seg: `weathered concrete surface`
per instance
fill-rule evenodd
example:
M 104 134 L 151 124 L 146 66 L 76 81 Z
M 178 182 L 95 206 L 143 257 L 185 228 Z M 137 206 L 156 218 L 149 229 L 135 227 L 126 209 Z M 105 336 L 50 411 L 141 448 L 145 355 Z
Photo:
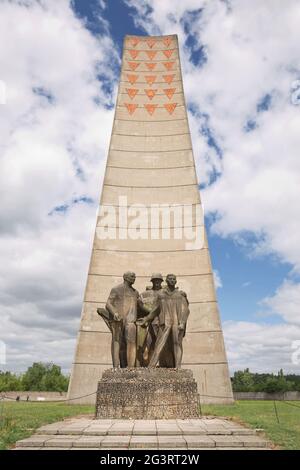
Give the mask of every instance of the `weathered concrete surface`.
M 300 392 L 298 391 L 291 391 L 287 392 L 272 392 L 274 393 L 268 392 L 234 392 L 234 398 L 237 400 L 271 400 L 282 401 L 280 400 L 289 401 L 300 401 Z
M 199 417 L 199 400 L 197 390 L 197 384 L 193 377 L 191 370 L 185 369 L 159 368 L 139 368 L 123 369 L 110 369 L 106 370 L 98 384 L 96 403 L 96 418 L 101 420 L 103 418 L 134 419 L 166 419 L 179 418 L 183 419 Z
M 67 396 L 67 392 L 52 392 L 40 391 L 42 392 L 34 391 L 7 391 L 0 393 L 0 399 L 5 401 L 9 401 L 14 400 L 19 396 L 21 401 L 26 401 L 29 396 L 29 401 L 55 401 L 66 400 Z
M 44 426 L 38 429 L 35 435 L 17 442 L 15 450 L 56 449 L 67 449 L 71 450 L 82 449 L 90 450 L 99 449 L 206 449 L 216 450 L 220 449 L 241 450 L 251 449 L 264 450 L 270 448 L 270 443 L 259 433 L 253 429 L 249 429 L 231 421 L 217 418 L 154 420 L 96 420 L 84 418 L 72 418 L 63 422 L 59 422 Z
M 182 209 L 184 204 L 201 205 L 183 90 L 177 35 L 162 37 L 125 37 L 120 83 L 106 171 L 100 205 L 112 204 L 119 214 L 119 197 L 127 196 L 127 204 L 138 203 L 148 207 L 155 203 L 174 204 Z M 72 399 L 85 396 L 71 403 L 95 403 L 97 384 L 104 370 L 111 367 L 110 346 L 110 333 L 97 314 L 97 307 L 103 307 L 111 288 L 121 282 L 123 272 L 129 269 L 135 272 L 138 277 L 135 286 L 141 293 L 149 282 L 150 273 L 157 271 L 165 275 L 171 272 L 177 275 L 179 289 L 185 290 L 189 299 L 191 312 L 183 345 L 183 367 L 191 369 L 197 382 L 202 403 L 231 403 L 233 399 L 223 338 L 219 317 L 209 252 L 205 232 L 203 249 L 189 247 L 186 232 L 178 239 L 152 239 L 148 221 L 143 219 L 140 239 L 99 239 L 102 220 L 98 218 L 82 311 L 81 321 L 68 395 Z M 182 226 L 185 230 L 189 224 L 184 222 Z M 199 225 L 199 230 L 203 228 L 203 220 Z M 119 228 L 116 222 L 113 226 Z

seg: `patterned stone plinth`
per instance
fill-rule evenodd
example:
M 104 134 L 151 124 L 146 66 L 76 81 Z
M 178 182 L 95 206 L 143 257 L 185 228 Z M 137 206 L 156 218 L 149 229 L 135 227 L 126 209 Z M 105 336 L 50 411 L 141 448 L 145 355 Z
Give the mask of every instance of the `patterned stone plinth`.
M 178 369 L 156 368 L 151 369 L 143 368 L 134 368 L 132 369 L 112 369 L 106 370 L 98 384 L 96 403 L 96 418 L 101 419 L 105 418 L 140 419 L 165 419 L 178 418 L 183 419 L 199 417 L 199 408 L 197 388 L 197 384 L 193 377 L 192 371 L 185 369 Z

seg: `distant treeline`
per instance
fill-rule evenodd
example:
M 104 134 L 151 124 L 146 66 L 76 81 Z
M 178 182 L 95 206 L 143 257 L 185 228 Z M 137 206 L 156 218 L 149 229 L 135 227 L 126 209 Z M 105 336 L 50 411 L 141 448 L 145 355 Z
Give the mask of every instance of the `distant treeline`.
M 249 369 L 245 369 L 244 371 L 239 371 L 235 372 L 231 380 L 232 380 L 233 391 L 238 392 L 277 392 L 300 391 L 300 375 L 290 374 L 284 374 L 282 368 L 277 374 L 261 373 L 251 373 Z
M 0 392 L 13 391 L 56 391 L 60 392 L 67 391 L 68 387 L 69 377 L 62 374 L 61 367 L 52 363 L 47 363 L 37 362 L 30 366 L 24 374 L 17 374 L 10 372 L 6 372 L 0 371 Z
M 11 391 L 54 391 L 63 392 L 68 390 L 69 377 L 61 373 L 61 367 L 52 363 L 35 362 L 24 374 L 17 374 L 10 372 L 4 372 L 0 371 L 0 392 Z M 248 368 L 243 371 L 237 371 L 232 378 L 233 391 L 238 392 L 275 392 L 300 391 L 300 375 L 286 374 L 281 370 L 276 374 L 264 373 L 265 374 L 252 373 Z

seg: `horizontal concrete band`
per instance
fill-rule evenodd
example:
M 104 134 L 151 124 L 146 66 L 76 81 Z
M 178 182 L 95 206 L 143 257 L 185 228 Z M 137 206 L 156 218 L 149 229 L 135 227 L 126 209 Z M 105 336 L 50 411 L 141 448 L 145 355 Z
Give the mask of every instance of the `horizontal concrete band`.
M 182 367 L 184 367 L 186 365 L 218 365 L 227 364 L 227 361 L 221 361 L 219 362 L 194 362 L 182 363 Z M 102 365 L 110 367 L 112 367 L 112 363 L 110 362 L 73 362 L 73 365 L 77 365 L 75 364 L 82 365 Z
M 172 225 L 168 226 L 158 225 L 152 225 L 149 221 L 149 225 L 145 227 L 139 224 L 139 229 L 146 230 L 151 230 L 157 229 L 162 230 L 169 229 L 171 230 L 177 228 L 197 228 L 206 227 L 202 224 L 194 225 Z M 120 229 L 127 229 L 128 225 L 124 226 L 118 225 L 100 224 L 98 222 L 97 227 L 102 227 Z M 98 250 L 105 251 L 124 251 L 126 252 L 127 250 L 118 249 L 114 250 L 110 250 L 103 248 L 98 248 Z M 135 251 L 140 251 L 143 253 L 146 251 L 148 252 L 149 250 L 130 250 L 130 252 Z M 191 251 L 189 250 L 181 249 L 179 250 L 170 250 L 173 251 Z M 156 253 L 158 253 L 158 251 L 156 250 L 152 250 Z M 164 250 L 160 250 L 164 253 L 166 251 Z M 203 250 L 206 248 L 200 248 Z
M 157 65 L 156 66 L 153 70 L 149 70 L 148 66 L 146 65 L 150 63 L 145 61 L 144 62 L 140 61 L 140 64 L 138 70 L 132 71 L 129 66 L 129 68 L 123 66 L 121 70 L 121 75 L 128 74 L 134 74 L 138 75 L 143 74 L 157 74 L 155 75 L 160 74 L 162 75 L 167 74 L 175 74 L 179 75 L 180 71 L 179 70 L 178 64 L 178 60 L 176 59 L 171 62 L 175 62 L 174 63 L 170 70 L 166 70 L 164 62 L 167 62 L 162 60 L 161 61 L 157 61 Z M 168 84 L 170 83 L 165 83 L 165 86 L 169 86 L 174 83 Z M 130 82 L 130 78 L 128 77 L 128 78 Z M 131 62 L 131 60 L 129 61 L 127 62 Z M 156 81 L 154 84 L 155 85 Z
M 206 300 L 202 301 L 189 301 L 189 304 L 197 305 L 198 304 L 202 304 L 217 303 L 217 300 Z M 101 301 L 97 301 L 89 300 L 90 301 L 84 300 L 83 303 L 93 303 L 101 305 L 101 304 L 104 305 L 106 304 L 106 300 Z M 215 330 L 218 331 L 220 330 Z
M 196 276 L 177 276 L 179 288 L 186 292 L 189 300 L 202 302 L 203 301 L 209 301 L 216 300 L 213 275 L 209 274 L 210 275 Z M 115 286 L 121 283 L 123 279 L 122 275 L 118 276 L 95 276 L 90 274 L 88 277 L 84 299 L 86 302 L 93 301 L 101 302 L 106 301 L 113 286 Z M 145 289 L 145 285 L 149 285 L 149 274 L 143 277 L 138 276 L 136 282 L 135 286 L 138 291 L 142 293 Z M 136 269 L 133 265 L 131 269 Z M 172 272 L 171 268 L 168 272 Z
M 173 185 L 152 186 L 146 185 L 128 185 L 112 184 L 104 182 L 103 186 L 115 187 L 124 188 L 140 188 L 145 189 L 168 188 L 172 188 L 183 187 L 194 186 L 198 184 L 194 182 L 189 184 Z
M 124 79 L 120 81 L 120 85 L 125 84 L 125 86 L 131 86 L 135 86 L 139 84 L 145 86 L 149 86 L 148 82 L 146 81 L 140 81 L 138 80 L 132 85 L 130 81 L 128 80 L 124 80 Z M 157 85 L 161 85 L 168 86 L 166 82 L 164 81 L 155 81 L 154 86 Z M 177 79 L 173 80 L 171 85 L 170 86 L 176 83 L 181 83 L 181 81 L 180 79 Z
M 161 119 L 159 120 L 151 119 L 151 121 L 147 120 L 135 119 L 126 119 L 117 117 L 114 122 L 118 121 L 131 122 L 136 122 L 140 123 L 143 122 L 147 123 L 164 122 L 168 122 L 168 123 L 176 121 L 186 121 L 186 118 L 178 118 L 170 120 L 171 119 Z
M 190 179 L 188 182 L 192 181 L 197 183 L 195 166 L 191 162 L 190 156 L 178 156 L 167 155 L 168 162 L 162 161 L 161 151 L 158 155 L 150 155 L 146 151 L 141 154 L 141 152 L 131 151 L 121 153 L 117 150 L 117 154 L 109 156 L 106 175 L 116 178 L 119 173 L 123 175 L 133 170 L 136 172 L 132 178 L 133 182 L 142 177 L 147 178 L 149 183 L 149 177 L 150 179 L 150 183 L 154 185 L 165 175 L 166 180 L 171 178 L 174 174 L 177 179 L 181 176 L 189 175 Z M 156 162 L 147 162 L 151 157 L 155 158 Z M 131 159 L 130 166 L 127 161 Z M 168 163 L 166 166 L 162 165 L 162 163 Z M 165 159 L 166 155 L 162 158 Z
M 172 208 L 175 207 L 186 207 L 195 206 L 201 204 L 200 200 L 196 202 L 186 203 L 181 203 L 183 204 L 177 203 L 172 203 Z M 100 206 L 114 207 L 118 208 L 122 207 L 128 207 L 128 204 L 121 205 L 113 204 L 105 202 L 100 202 Z M 156 206 L 154 205 L 158 203 L 154 203 L 151 205 L 145 205 L 142 207 L 151 209 L 152 208 Z
M 141 229 L 139 233 L 145 232 L 146 237 L 138 237 L 130 238 L 130 229 L 127 233 L 128 237 L 124 239 L 119 236 L 119 232 L 127 229 L 118 229 L 113 227 L 108 229 L 98 226 L 94 244 L 96 251 L 104 251 L 109 250 L 114 253 L 134 253 L 138 252 L 142 254 L 152 253 L 155 254 L 164 253 L 171 254 L 175 253 L 179 254 L 184 253 L 188 256 L 192 251 L 196 256 L 198 251 L 194 249 L 196 245 L 195 242 L 199 240 L 199 245 L 203 243 L 199 239 L 203 227 L 187 228 L 174 228 L 170 230 L 171 236 L 167 239 L 163 239 L 160 233 L 160 237 L 156 239 L 151 238 L 151 231 L 146 229 Z M 185 234 L 178 239 L 173 236 L 173 232 L 177 231 L 177 230 L 188 231 L 194 230 L 194 241 L 191 242 Z M 204 247 L 199 246 L 199 251 L 203 250 L 208 245 L 204 238 Z M 101 232 L 110 232 L 106 238 L 104 236 Z M 160 262 L 160 270 L 164 268 Z M 159 232 L 163 231 L 160 229 L 156 229 Z M 176 267 L 177 273 L 183 270 L 178 271 Z M 111 235 L 113 231 L 113 236 Z
M 139 188 L 104 186 L 101 199 L 101 204 L 112 205 L 118 205 L 120 201 L 120 197 L 126 198 L 125 204 L 121 204 L 124 206 L 128 205 L 141 204 L 145 206 L 163 205 L 162 204 L 175 206 L 176 205 L 191 205 L 200 203 L 199 187 L 195 184 L 194 185 L 177 187 L 177 191 L 171 190 L 169 188 L 160 187 L 159 190 L 156 188 Z
M 194 300 L 189 303 L 190 316 L 189 316 L 187 326 L 187 334 L 193 333 L 189 336 L 191 341 L 196 338 L 197 333 L 201 333 L 202 337 L 206 335 L 211 335 L 218 336 L 222 339 L 221 324 L 220 326 L 218 306 L 216 301 L 204 302 L 195 302 Z M 98 301 L 85 301 L 83 304 L 80 328 L 83 331 L 93 332 L 94 331 L 105 332 L 109 331 L 104 321 L 97 313 L 97 308 L 105 308 L 110 288 L 108 288 L 104 294 L 101 289 Z M 144 292 L 146 287 L 145 283 L 143 283 L 137 287 L 139 287 L 138 292 Z M 183 287 L 180 283 L 179 288 Z M 190 300 L 190 295 L 187 296 Z
M 125 169 L 132 170 L 136 171 L 137 170 L 149 170 L 156 171 L 163 170 L 163 171 L 167 170 L 191 168 L 196 168 L 192 165 L 183 165 L 167 167 L 127 167 L 129 166 L 124 167 L 115 165 L 107 165 L 107 168 Z
M 157 67 L 153 70 L 149 70 L 147 67 L 147 62 L 141 63 L 139 69 L 135 71 L 130 70 L 130 68 L 122 68 L 121 73 L 123 76 L 127 74 L 134 74 L 140 76 L 138 75 L 145 74 L 150 75 L 154 74 L 157 75 L 162 74 L 160 75 L 171 74 L 175 74 L 179 75 L 179 72 L 178 67 L 175 63 L 174 66 L 170 69 L 172 70 L 167 70 L 163 67 L 165 67 L 163 63 L 165 61 L 158 61 Z M 172 86 L 175 80 L 174 80 L 169 84 L 165 82 L 164 86 L 168 87 Z M 151 86 L 155 86 L 157 82 L 155 79 L 155 81 Z M 136 80 L 132 86 L 135 86 L 137 82 L 137 80 Z M 130 81 L 130 77 L 128 77 L 129 82 L 131 83 Z M 147 82 L 147 86 L 150 86 L 148 83 Z
M 198 391 L 202 397 L 205 396 L 232 397 L 232 393 L 230 383 L 228 371 L 228 366 L 227 362 L 218 362 L 220 363 L 202 364 L 193 364 L 188 367 L 192 369 L 195 378 L 198 383 Z M 75 398 L 94 393 L 97 388 L 98 382 L 104 370 L 108 368 L 108 361 L 103 364 L 95 364 L 81 363 L 79 357 L 73 367 L 73 373 L 71 379 L 71 387 L 69 390 L 69 398 Z M 90 403 L 94 405 L 95 395 L 92 396 L 83 398 L 80 403 Z M 109 368 L 111 368 L 111 364 L 109 364 Z M 202 400 L 202 404 L 206 401 Z
M 134 96 L 139 97 L 143 97 L 148 98 L 147 94 L 145 93 L 138 93 Z M 183 91 L 177 91 L 179 92 L 174 92 L 173 97 L 173 99 L 175 99 L 175 95 L 182 95 L 183 93 Z M 164 97 L 167 96 L 163 93 L 155 93 L 155 97 L 159 97 L 160 96 Z M 128 97 L 128 94 L 124 92 L 123 92 L 118 95 L 126 98 L 125 99 Z M 176 135 L 178 134 L 174 134 L 172 135 Z M 167 100 L 166 103 L 168 103 Z M 123 97 L 122 100 L 123 102 Z M 139 104 L 141 104 L 140 102 Z M 179 96 L 178 97 L 179 99 Z
M 191 330 L 193 331 L 188 331 L 189 334 L 203 334 L 218 333 L 222 333 L 222 330 L 196 330 L 198 331 Z M 106 334 L 111 335 L 111 332 L 107 330 L 106 331 L 98 330 L 94 330 L 81 328 L 80 330 L 79 328 L 79 332 L 86 333 L 93 333 Z
M 177 134 L 181 134 L 189 132 L 189 126 L 186 117 L 179 120 L 171 121 L 170 120 L 158 123 L 154 121 L 140 122 L 125 121 L 115 120 L 113 130 L 113 134 L 121 136 L 123 135 L 130 134 L 141 137 L 162 137 L 162 136 L 166 137 L 171 136 L 175 137 Z
M 154 63 L 158 63 L 162 64 L 168 62 L 174 62 L 174 67 L 175 69 L 178 64 L 179 58 L 177 53 L 176 55 L 177 49 L 171 49 L 176 53 L 169 58 L 165 57 L 164 55 L 161 59 L 154 57 L 156 58 L 151 59 L 144 56 L 145 57 L 134 58 L 129 54 L 127 48 L 125 51 L 124 49 L 123 61 L 123 65 L 121 69 L 122 71 L 127 70 L 126 65 L 126 63 L 130 62 L 134 63 L 138 63 L 142 65 Z M 155 51 L 157 56 L 160 52 L 164 51 L 156 49 Z M 136 52 L 141 53 L 145 51 L 141 50 L 141 49 Z M 128 71 L 133 72 L 131 68 L 129 67 Z M 149 70 L 147 67 L 147 71 Z M 165 70 L 167 69 L 162 69 Z M 137 72 L 139 71 L 134 71 Z
M 104 182 L 105 186 L 141 188 L 176 188 L 194 185 L 198 187 L 198 183 L 195 168 L 191 167 L 183 168 L 179 170 L 178 169 L 160 170 L 160 171 L 153 168 L 143 169 L 136 172 L 126 168 L 116 169 L 117 168 L 112 169 L 107 167 Z
M 213 294 L 214 290 L 214 280 L 212 271 L 198 275 L 193 275 L 189 274 L 182 276 L 174 271 L 177 277 L 177 287 L 187 292 L 190 304 L 198 305 L 212 303 L 216 302 L 216 298 Z M 92 274 L 90 271 L 88 278 L 92 283 L 91 288 L 97 296 L 90 300 L 86 298 L 83 302 L 102 303 L 106 303 L 107 295 L 97 295 L 104 292 L 104 285 L 105 287 L 105 294 L 109 294 L 111 288 L 123 282 L 123 273 L 116 276 L 104 273 L 98 275 Z M 139 292 L 143 292 L 146 286 L 151 286 L 150 277 L 152 273 L 147 271 L 141 275 L 137 274 L 136 281 L 134 286 Z M 201 298 L 198 294 L 202 287 L 209 290 L 211 295 Z M 164 277 L 173 270 L 166 271 L 161 272 Z M 135 269 L 135 265 L 131 267 Z
M 127 109 L 125 105 L 121 104 L 118 103 L 116 107 L 117 108 L 125 108 Z M 162 105 L 157 104 L 157 108 L 155 109 L 161 109 L 165 110 L 165 107 Z M 178 108 L 180 107 L 185 108 L 184 104 L 177 104 L 176 108 L 177 107 Z M 137 107 L 138 108 L 143 109 L 144 111 L 144 106 L 139 106 L 143 103 L 139 103 Z
M 170 47 L 164 46 L 164 48 L 160 49 L 155 48 L 154 51 L 158 53 L 158 52 L 162 52 L 166 50 L 171 51 L 178 51 L 178 47 Z M 137 47 L 139 44 L 133 48 L 139 52 L 149 52 L 149 48 L 147 49 L 141 49 L 138 47 Z M 133 50 L 133 49 L 132 45 L 131 47 L 124 47 L 123 50 L 124 52 L 128 51 Z M 173 40 L 171 41 L 175 41 L 175 37 L 171 39 Z
M 147 66 L 155 61 L 141 61 L 135 60 L 137 61 L 126 59 L 126 62 L 140 62 L 139 68 L 136 70 L 132 70 L 126 66 L 122 65 L 120 73 L 121 77 L 125 74 L 136 75 L 138 76 L 144 73 L 148 75 L 175 75 L 170 82 L 166 81 L 164 82 L 166 86 L 173 86 L 175 76 L 182 83 L 180 67 L 179 66 L 179 62 L 178 58 L 174 58 L 174 60 L 161 60 L 157 61 L 157 69 L 156 66 L 151 71 L 151 65 L 149 70 Z M 163 64 L 167 62 L 172 62 L 170 69 L 166 69 L 168 68 Z M 128 78 L 129 82 L 131 82 L 129 76 Z M 137 83 L 133 80 L 133 84 Z M 156 79 L 155 81 L 154 85 L 156 83 Z
M 117 134 L 113 134 L 110 146 L 110 151 L 122 149 L 122 152 L 128 152 L 149 153 L 152 155 L 156 153 L 160 155 L 160 156 L 165 153 L 171 153 L 174 151 L 189 151 L 192 149 L 192 145 L 190 137 L 188 133 L 177 136 L 168 136 L 163 133 L 159 136 L 141 136 L 139 135 L 129 136 Z
M 125 49 L 124 52 L 125 53 L 123 59 L 123 63 L 126 64 L 126 62 L 138 63 L 142 65 L 156 62 L 154 63 L 159 63 L 174 62 L 174 66 L 175 68 L 175 63 L 178 64 L 178 56 L 177 54 L 173 56 L 173 53 L 171 57 L 172 58 L 166 58 L 165 56 L 160 59 L 156 58 L 151 59 L 144 56 L 144 58 L 140 57 L 135 59 L 129 54 L 127 54 L 128 49 Z M 157 50 L 153 51 L 157 53 L 157 55 L 161 52 L 165 52 L 162 50 L 155 49 Z M 140 50 L 136 51 L 139 53 L 146 52 L 146 51 L 140 49 Z M 124 66 L 123 65 L 122 70 L 126 70 L 128 69 Z M 177 52 L 177 49 L 170 49 L 173 51 Z M 127 70 L 132 72 L 132 71 L 131 67 Z
M 184 151 L 193 151 L 192 147 L 188 147 L 188 148 L 175 149 L 165 150 L 135 150 L 137 149 L 129 150 L 125 150 L 121 148 L 112 148 L 110 149 L 117 152 L 130 153 L 143 153 L 147 154 L 152 153 L 154 154 L 159 153 L 172 153 Z
M 188 132 L 182 133 L 164 134 L 139 134 L 133 133 L 129 134 L 113 132 L 112 136 L 118 136 L 134 138 L 140 138 L 142 137 L 147 139 L 148 138 L 155 137 L 164 138 L 162 137 L 179 136 L 190 135 L 190 133 Z
M 120 280 L 123 279 L 123 274 L 114 274 L 100 273 L 94 274 L 96 273 L 89 272 L 89 275 L 95 276 L 108 277 L 119 278 Z M 176 277 L 178 277 L 182 278 L 183 277 L 188 277 L 207 276 L 213 276 L 213 274 L 210 270 L 209 272 L 202 273 L 188 274 L 181 274 Z M 140 278 L 144 278 L 149 279 L 149 274 L 147 275 L 139 275 L 138 273 L 137 277 Z

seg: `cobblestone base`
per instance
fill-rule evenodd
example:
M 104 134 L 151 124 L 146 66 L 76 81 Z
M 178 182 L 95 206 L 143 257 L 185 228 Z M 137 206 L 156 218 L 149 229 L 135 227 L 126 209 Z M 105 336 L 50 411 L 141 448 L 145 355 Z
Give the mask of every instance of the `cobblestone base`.
M 110 369 L 104 372 L 102 378 L 98 384 L 96 403 L 96 418 L 153 419 L 166 419 L 179 418 L 183 419 L 199 417 L 199 408 L 197 388 L 197 384 L 193 377 L 192 371 L 186 369 L 150 368 L 134 368 L 132 369 Z

